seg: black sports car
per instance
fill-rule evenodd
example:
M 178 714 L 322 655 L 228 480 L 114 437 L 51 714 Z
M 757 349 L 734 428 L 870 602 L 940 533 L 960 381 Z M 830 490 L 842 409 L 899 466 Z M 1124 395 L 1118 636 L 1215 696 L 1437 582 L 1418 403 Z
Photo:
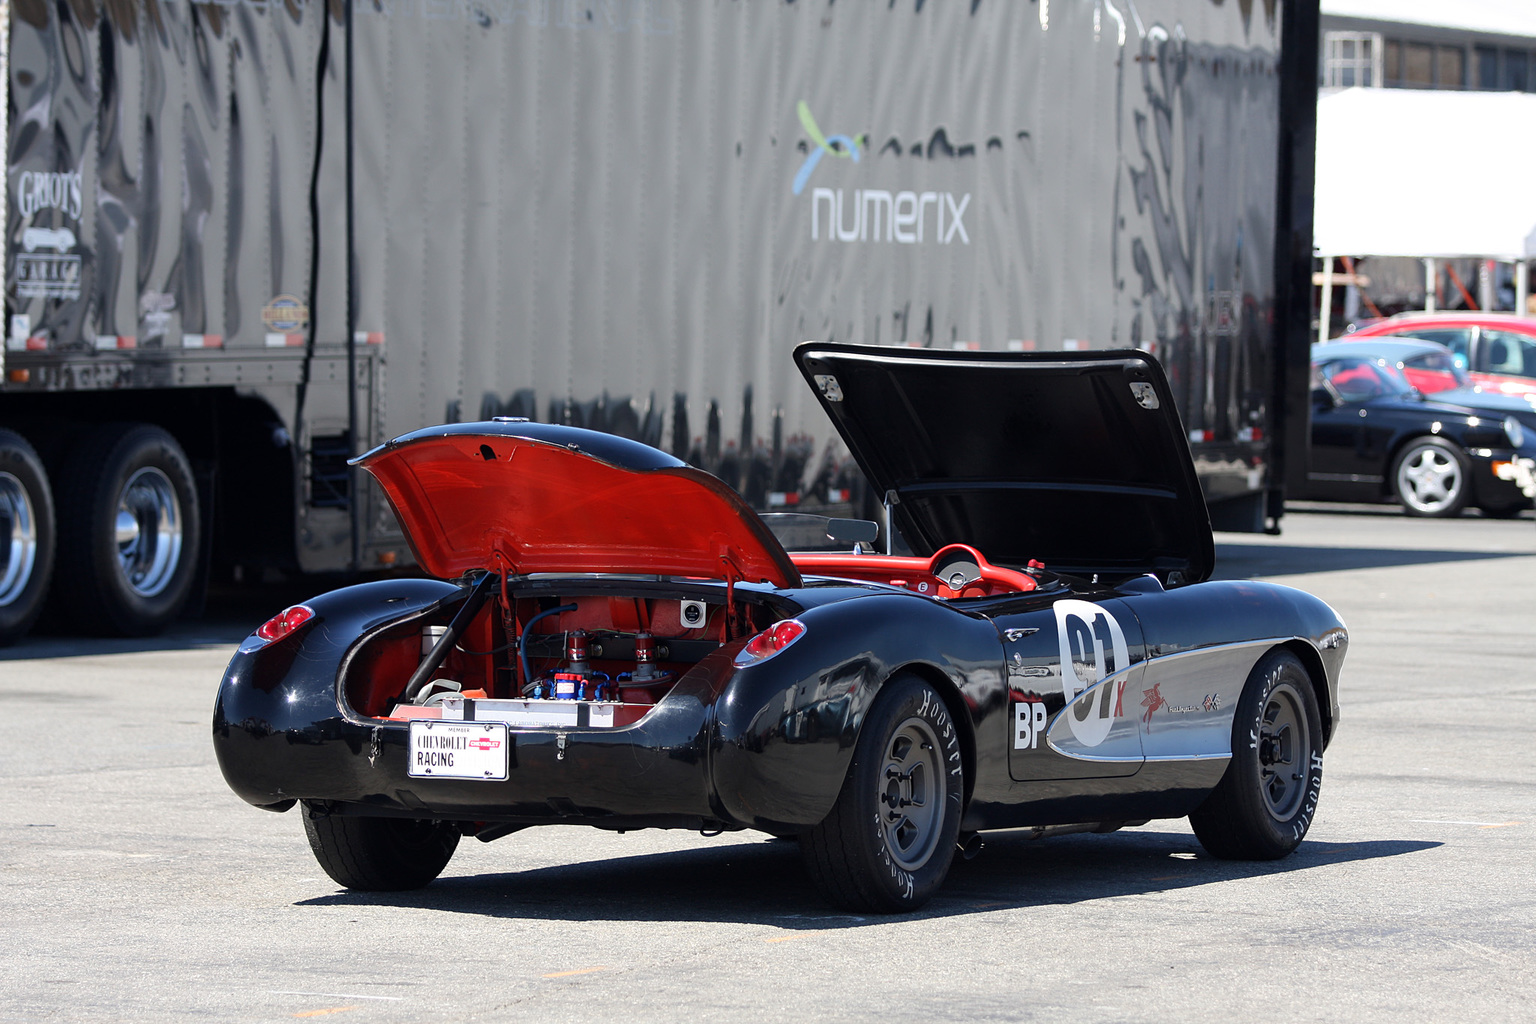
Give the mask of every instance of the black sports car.
M 1161 368 L 1142 352 L 957 353 L 805 343 L 794 356 L 886 506 L 885 553 L 869 552 L 877 524 L 841 519 L 818 524 L 842 550 L 789 554 L 765 522 L 718 480 L 645 445 L 585 430 L 513 420 L 431 427 L 389 442 L 357 460 L 381 482 L 429 579 L 379 581 L 341 589 L 279 613 L 240 646 L 220 687 L 212 731 L 227 782 L 249 803 L 280 812 L 298 803 L 317 860 L 339 884 L 364 890 L 421 887 L 443 870 L 462 835 L 491 840 L 532 825 L 581 823 L 602 828 L 754 829 L 799 840 L 809 872 L 830 901 L 849 908 L 899 912 L 920 906 L 942 883 L 954 854 L 989 829 L 1104 832 L 1156 818 L 1188 816 L 1202 844 L 1222 858 L 1277 858 L 1297 847 L 1316 813 L 1324 749 L 1338 721 L 1337 685 L 1348 634 L 1330 607 L 1301 592 L 1259 582 L 1211 582 L 1213 541 L 1186 442 Z M 891 554 L 892 526 L 913 554 Z
M 1521 466 L 1536 456 L 1536 432 L 1522 421 L 1536 422 L 1536 410 L 1522 398 L 1474 391 L 1470 386 L 1426 395 L 1412 383 L 1411 373 L 1454 372 L 1406 365 L 1404 360 L 1428 347 L 1423 343 L 1371 338 L 1367 341 L 1318 344 L 1312 348 L 1312 413 L 1310 457 L 1306 485 L 1293 496 L 1346 501 L 1374 501 L 1395 498 L 1409 515 L 1441 517 L 1458 516 L 1469 503 L 1494 516 L 1515 515 L 1532 503 L 1522 488 Z

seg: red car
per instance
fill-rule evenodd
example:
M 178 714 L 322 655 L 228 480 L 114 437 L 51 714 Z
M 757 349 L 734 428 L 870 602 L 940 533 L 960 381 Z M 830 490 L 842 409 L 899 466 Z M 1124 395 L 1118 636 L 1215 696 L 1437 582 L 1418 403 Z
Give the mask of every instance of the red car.
M 1451 348 L 1459 365 L 1467 370 L 1474 384 L 1489 390 L 1518 395 L 1536 394 L 1536 318 L 1505 313 L 1456 311 L 1443 313 L 1410 312 L 1360 325 L 1341 340 L 1353 340 L 1374 337 L 1409 337 L 1437 342 Z

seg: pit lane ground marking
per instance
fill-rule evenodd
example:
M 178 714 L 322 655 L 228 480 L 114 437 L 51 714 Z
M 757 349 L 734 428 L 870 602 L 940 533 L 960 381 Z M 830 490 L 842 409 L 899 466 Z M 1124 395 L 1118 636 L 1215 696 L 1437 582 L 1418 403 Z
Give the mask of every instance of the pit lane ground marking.
M 565 977 L 588 974 L 607 970 L 607 966 L 597 966 L 588 968 L 559 972 L 555 972 L 542 975 L 542 977 L 548 979 Z
M 780 943 L 808 937 L 818 936 L 825 933 L 821 931 L 808 931 L 794 934 L 771 937 L 764 940 L 765 943 Z
M 1520 821 L 1509 821 L 1496 823 L 1471 821 L 1420 819 L 1409 819 L 1414 823 L 1424 823 L 1471 826 L 1485 829 L 1509 827 L 1524 824 Z
M 272 990 L 268 994 L 351 999 L 358 999 L 388 1001 L 403 1001 L 404 997 L 374 995 L 335 993 L 314 992 L 287 990 Z
M 349 1006 L 299 1012 L 291 1015 L 296 1018 L 306 1018 L 351 1011 L 357 1009 L 357 1007 Z

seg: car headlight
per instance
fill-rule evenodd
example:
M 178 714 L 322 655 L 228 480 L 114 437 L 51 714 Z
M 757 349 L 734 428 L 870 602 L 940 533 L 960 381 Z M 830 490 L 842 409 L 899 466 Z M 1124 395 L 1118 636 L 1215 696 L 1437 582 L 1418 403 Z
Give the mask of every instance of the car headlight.
M 1524 443 L 1524 432 L 1522 424 L 1511 415 L 1503 421 L 1503 428 L 1509 439 L 1511 446 L 1517 448 L 1522 447 Z

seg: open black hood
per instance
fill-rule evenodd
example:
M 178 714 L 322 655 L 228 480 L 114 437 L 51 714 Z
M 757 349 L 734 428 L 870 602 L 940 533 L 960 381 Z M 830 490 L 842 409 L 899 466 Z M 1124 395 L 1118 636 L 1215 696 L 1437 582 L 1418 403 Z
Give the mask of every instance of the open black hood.
M 1053 571 L 1116 578 L 1152 571 L 1166 582 L 1196 582 L 1209 577 L 1215 559 L 1210 523 L 1184 432 L 1163 371 L 1154 358 L 1142 351 L 1023 353 L 947 351 L 805 343 L 795 349 L 795 360 L 873 486 L 883 495 L 895 494 L 895 525 L 916 554 L 929 554 L 948 543 L 968 543 L 997 563 L 1021 567 L 1034 558 Z

